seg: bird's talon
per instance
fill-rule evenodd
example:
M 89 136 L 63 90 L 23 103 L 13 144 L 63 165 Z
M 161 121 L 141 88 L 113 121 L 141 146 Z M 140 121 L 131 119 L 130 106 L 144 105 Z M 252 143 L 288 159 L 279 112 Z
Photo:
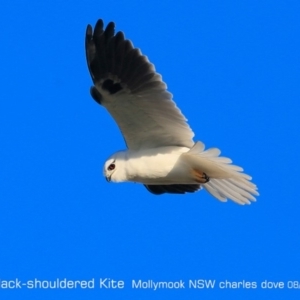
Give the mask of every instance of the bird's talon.
M 208 177 L 206 173 L 203 173 L 203 177 L 205 180 L 205 182 L 203 183 L 205 183 L 209 182 L 210 178 Z

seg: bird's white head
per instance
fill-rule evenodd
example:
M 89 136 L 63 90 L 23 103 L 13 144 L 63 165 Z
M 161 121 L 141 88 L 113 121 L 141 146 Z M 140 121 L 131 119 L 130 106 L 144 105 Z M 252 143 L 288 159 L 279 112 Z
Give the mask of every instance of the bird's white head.
M 105 177 L 108 182 L 112 181 L 115 182 L 120 182 L 127 181 L 125 165 L 126 161 L 126 153 L 125 151 L 121 151 L 114 154 L 105 162 L 103 170 L 103 173 Z

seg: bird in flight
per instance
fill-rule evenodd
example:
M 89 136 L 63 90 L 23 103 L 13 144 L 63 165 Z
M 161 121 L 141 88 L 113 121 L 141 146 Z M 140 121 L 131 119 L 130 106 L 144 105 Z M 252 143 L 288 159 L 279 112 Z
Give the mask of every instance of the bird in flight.
M 182 194 L 195 192 L 203 188 L 216 198 L 224 202 L 230 199 L 240 204 L 250 204 L 258 194 L 256 185 L 251 182 L 251 177 L 243 172 L 242 168 L 233 164 L 229 158 L 220 156 L 220 150 L 216 148 L 205 149 L 204 145 L 201 141 L 193 142 L 194 134 L 183 115 L 174 102 L 160 74 L 156 73 L 154 65 L 150 63 L 147 57 L 143 55 L 140 50 L 134 47 L 130 40 L 125 39 L 123 32 L 115 32 L 115 24 L 111 21 L 105 28 L 102 20 L 98 20 L 93 30 L 91 25 L 87 25 L 85 46 L 88 67 L 94 84 L 90 90 L 92 98 L 98 103 L 106 108 L 118 125 L 123 135 L 128 149 L 114 153 L 105 163 L 103 172 L 107 181 L 120 182 L 135 182 L 144 184 L 148 191 L 157 195 L 165 193 Z

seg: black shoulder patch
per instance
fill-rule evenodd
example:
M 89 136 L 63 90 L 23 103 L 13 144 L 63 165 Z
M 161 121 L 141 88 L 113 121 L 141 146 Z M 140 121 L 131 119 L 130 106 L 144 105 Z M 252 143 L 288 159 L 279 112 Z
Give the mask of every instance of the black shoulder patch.
M 102 85 L 102 88 L 108 91 L 109 91 L 110 94 L 114 94 L 123 89 L 122 88 L 122 87 L 120 83 L 114 83 L 114 81 L 110 79 L 108 79 L 104 81 Z

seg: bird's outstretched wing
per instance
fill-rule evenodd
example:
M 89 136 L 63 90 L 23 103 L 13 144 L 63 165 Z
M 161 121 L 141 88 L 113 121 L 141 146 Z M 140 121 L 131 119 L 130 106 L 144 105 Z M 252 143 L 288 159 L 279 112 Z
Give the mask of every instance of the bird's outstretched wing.
M 91 89 L 91 95 L 97 102 L 105 107 L 116 121 L 124 137 L 128 148 L 133 150 L 153 148 L 165 146 L 182 146 L 191 148 L 194 144 L 193 139 L 194 134 L 186 122 L 185 118 L 172 100 L 172 96 L 167 90 L 166 84 L 162 80 L 161 76 L 155 72 L 155 67 L 148 60 L 146 56 L 142 55 L 139 49 L 133 47 L 132 43 L 128 40 L 126 40 L 122 32 L 114 33 L 114 23 L 110 22 L 104 30 L 103 20 L 99 20 L 96 24 L 94 30 L 88 25 L 86 33 L 86 53 L 88 66 L 94 85 Z

